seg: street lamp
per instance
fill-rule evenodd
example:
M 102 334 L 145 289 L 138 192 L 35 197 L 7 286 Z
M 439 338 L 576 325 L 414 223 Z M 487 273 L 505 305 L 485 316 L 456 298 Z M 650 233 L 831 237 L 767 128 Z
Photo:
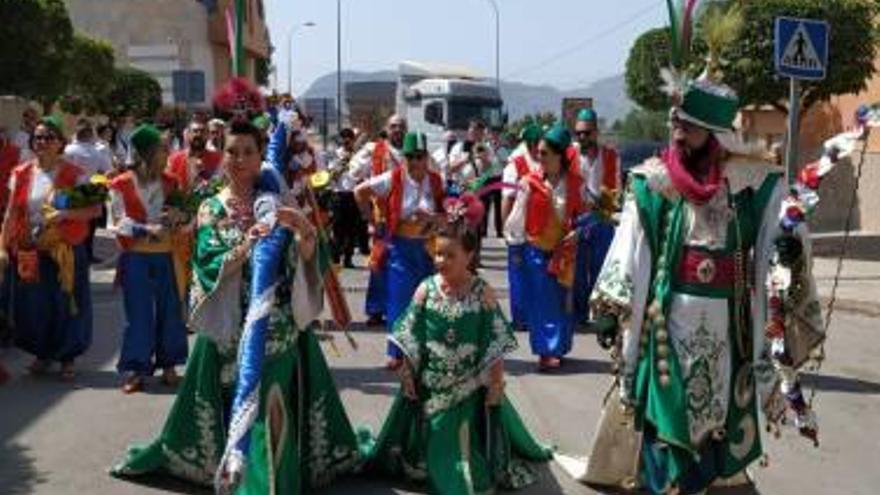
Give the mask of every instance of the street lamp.
M 341 14 L 341 0 L 337 0 L 337 84 L 336 119 L 337 133 L 342 127 L 342 84 L 341 39 L 341 31 L 342 27 Z
M 288 93 L 293 95 L 292 68 L 293 61 L 292 56 L 293 47 L 292 43 L 294 34 L 301 28 L 306 27 L 314 27 L 316 24 L 310 20 L 301 24 L 295 25 L 288 31 L 288 75 Z
M 500 74 L 500 10 L 498 6 L 497 0 L 488 0 L 488 1 L 493 9 L 495 16 L 495 33 L 496 37 L 495 44 L 495 52 L 496 86 L 500 94 L 501 87 Z

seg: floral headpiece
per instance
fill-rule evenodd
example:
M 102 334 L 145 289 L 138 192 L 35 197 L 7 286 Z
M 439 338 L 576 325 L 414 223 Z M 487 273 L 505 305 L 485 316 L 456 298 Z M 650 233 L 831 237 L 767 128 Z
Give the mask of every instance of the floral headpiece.
M 248 80 L 244 78 L 235 78 L 230 80 L 215 92 L 213 100 L 214 109 L 217 114 L 226 120 L 237 118 L 250 121 L 264 113 L 264 98 L 256 87 Z
M 463 223 L 468 228 L 474 231 L 478 229 L 483 219 L 484 213 L 484 206 L 478 195 L 471 193 L 465 193 L 458 197 L 448 198 L 444 201 L 444 209 L 446 213 L 446 219 L 449 224 Z

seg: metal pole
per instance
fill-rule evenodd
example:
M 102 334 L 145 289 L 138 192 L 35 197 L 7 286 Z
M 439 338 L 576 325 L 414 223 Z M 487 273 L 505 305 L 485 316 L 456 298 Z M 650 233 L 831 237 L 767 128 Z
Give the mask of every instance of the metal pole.
M 295 27 L 288 31 L 288 69 L 287 78 L 288 94 L 293 95 L 292 80 L 292 65 L 293 61 L 292 57 L 293 45 L 292 46 L 293 35 L 297 27 Z
M 336 103 L 337 107 L 336 112 L 337 120 L 336 125 L 337 133 L 342 127 L 342 85 L 341 52 L 342 51 L 341 44 L 341 0 L 337 0 L 337 99 Z
M 788 132 L 786 159 L 786 179 L 788 185 L 793 185 L 795 181 L 797 170 L 799 131 L 800 97 L 801 90 L 799 81 L 791 77 L 790 82 L 790 94 L 789 109 Z
M 495 71 L 496 87 L 500 93 L 501 88 L 500 75 L 500 10 L 496 0 L 488 0 L 495 14 Z

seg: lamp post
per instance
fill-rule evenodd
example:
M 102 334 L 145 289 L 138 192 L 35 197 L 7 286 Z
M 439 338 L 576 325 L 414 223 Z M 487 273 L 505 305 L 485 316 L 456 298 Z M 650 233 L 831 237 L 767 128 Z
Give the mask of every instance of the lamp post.
M 342 24 L 341 17 L 341 0 L 337 0 L 337 84 L 336 115 L 337 133 L 342 127 L 342 90 L 341 47 L 341 28 Z
M 493 9 L 495 16 L 495 58 L 496 86 L 500 94 L 501 87 L 500 74 L 500 10 L 498 6 L 497 0 L 488 0 L 488 1 Z
M 306 27 L 314 27 L 316 23 L 308 21 L 301 24 L 295 25 L 288 31 L 288 72 L 287 76 L 288 80 L 288 93 L 292 95 L 293 93 L 292 70 L 293 59 L 292 57 L 293 45 L 292 43 L 294 34 L 301 28 Z

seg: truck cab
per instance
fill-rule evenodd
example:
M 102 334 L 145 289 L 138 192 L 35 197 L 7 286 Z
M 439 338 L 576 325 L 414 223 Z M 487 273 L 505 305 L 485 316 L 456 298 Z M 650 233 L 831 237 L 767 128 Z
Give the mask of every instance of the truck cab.
M 407 118 L 409 129 L 427 134 L 429 146 L 433 149 L 443 144 L 443 134 L 450 130 L 461 136 L 467 129 L 469 121 L 479 117 L 491 127 L 500 127 L 505 123 L 502 111 L 503 102 L 496 86 L 474 72 L 464 68 L 445 65 L 403 62 L 399 69 L 397 104 L 397 112 Z

